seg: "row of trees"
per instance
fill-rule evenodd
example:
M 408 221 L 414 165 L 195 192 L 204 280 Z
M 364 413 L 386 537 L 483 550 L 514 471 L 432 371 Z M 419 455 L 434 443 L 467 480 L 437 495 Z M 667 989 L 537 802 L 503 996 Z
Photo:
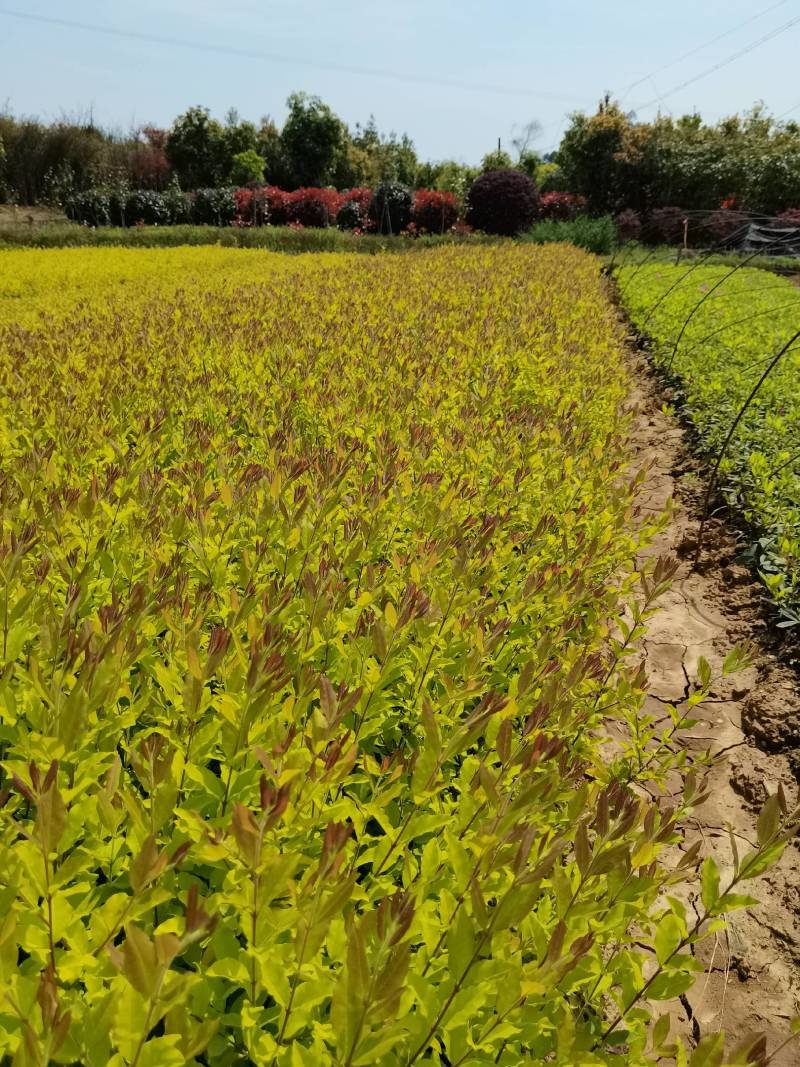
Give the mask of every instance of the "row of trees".
M 512 144 L 513 156 L 499 146 L 474 168 L 455 161 L 421 162 L 408 135 L 381 134 L 373 119 L 351 130 L 320 98 L 296 92 L 287 100 L 288 114 L 281 128 L 268 117 L 256 125 L 232 111 L 220 122 L 204 107 L 193 107 L 176 118 L 169 130 L 146 126 L 128 135 L 101 130 L 91 120 L 50 124 L 0 114 L 0 199 L 29 205 L 43 201 L 58 204 L 89 188 L 164 190 L 173 185 L 185 190 L 262 182 L 288 189 L 303 187 L 372 188 L 385 181 L 450 192 L 462 198 L 479 173 L 512 167 L 533 177 L 541 191 L 567 191 L 584 196 L 593 215 L 630 209 L 643 214 L 677 203 L 683 209 L 714 210 L 723 202 L 770 215 L 800 205 L 800 123 L 775 121 L 762 107 L 708 125 L 697 115 L 640 122 L 607 95 L 593 115 L 574 113 L 556 154 L 544 161 L 533 149 L 538 124 L 530 123 Z
M 268 116 L 257 124 L 241 118 L 233 109 L 220 122 L 204 107 L 192 107 L 175 119 L 169 131 L 148 125 L 126 135 L 101 129 L 90 119 L 49 124 L 0 113 L 0 199 L 27 205 L 42 202 L 58 204 L 90 188 L 127 189 L 163 191 L 176 183 L 184 190 L 263 182 L 287 189 L 332 186 L 339 189 L 376 185 L 388 181 L 451 192 L 461 197 L 478 174 L 494 168 L 512 165 L 512 157 L 503 151 L 488 154 L 480 167 L 470 167 L 456 161 L 421 162 L 408 135 L 381 134 L 373 118 L 351 130 L 320 98 L 296 92 L 287 99 L 288 114 L 281 128 Z M 528 147 L 528 135 L 516 141 L 513 164 L 533 176 L 541 161 Z
M 606 95 L 594 115 L 574 114 L 556 155 L 558 185 L 586 197 L 591 213 L 617 212 L 627 208 L 644 214 L 671 204 L 686 210 L 709 210 L 724 204 L 772 216 L 800 204 L 800 123 L 776 121 L 760 104 L 741 116 L 732 116 L 714 124 L 706 124 L 698 114 L 676 118 L 661 115 L 651 122 L 639 122 Z

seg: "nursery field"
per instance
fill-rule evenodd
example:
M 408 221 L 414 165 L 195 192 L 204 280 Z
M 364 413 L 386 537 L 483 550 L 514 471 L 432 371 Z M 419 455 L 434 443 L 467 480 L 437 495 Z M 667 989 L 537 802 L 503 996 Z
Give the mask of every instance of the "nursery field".
M 595 259 L 573 247 L 438 248 L 406 257 L 308 256 L 298 259 L 226 249 L 23 251 L 0 256 L 0 989 L 0 1059 L 19 1065 L 302 1065 L 645 1064 L 688 1062 L 665 1005 L 700 977 L 692 945 L 748 900 L 745 884 L 780 854 L 786 837 L 780 797 L 767 803 L 752 851 L 742 850 L 724 877 L 698 843 L 674 849 L 704 788 L 675 737 L 713 682 L 701 663 L 698 693 L 658 724 L 643 713 L 645 681 L 637 641 L 671 567 L 635 558 L 653 531 L 636 509 L 622 334 Z M 722 1037 L 712 1034 L 691 1063 L 720 1062 Z M 684 906 L 686 881 L 697 890 L 693 908 Z
M 624 268 L 619 274 L 620 294 L 635 326 L 653 341 L 656 364 L 678 378 L 684 412 L 697 430 L 703 450 L 717 458 L 738 415 L 754 388 L 759 387 L 734 430 L 720 468 L 720 488 L 743 513 L 760 537 L 753 547 L 754 558 L 772 594 L 783 607 L 787 622 L 796 623 L 800 589 L 800 407 L 797 385 L 800 362 L 800 343 L 795 336 L 800 329 L 800 292 L 792 280 L 747 267 L 732 273 L 732 266 L 649 265 Z M 759 386 L 772 361 L 788 345 L 787 350 Z

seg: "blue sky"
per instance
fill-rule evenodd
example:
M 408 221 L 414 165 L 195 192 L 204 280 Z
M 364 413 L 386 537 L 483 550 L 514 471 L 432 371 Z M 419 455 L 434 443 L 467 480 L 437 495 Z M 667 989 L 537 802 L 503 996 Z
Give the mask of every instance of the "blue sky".
M 541 151 L 554 147 L 570 110 L 592 109 L 606 88 L 643 118 L 655 115 L 658 106 L 677 114 L 696 109 L 712 120 L 763 100 L 774 114 L 800 116 L 800 85 L 794 76 L 800 42 L 800 0 L 606 0 L 368 0 L 280 0 L 128 0 L 124 3 L 76 0 L 68 4 L 54 0 L 0 0 L 0 101 L 15 112 L 50 117 L 92 109 L 96 121 L 124 129 L 142 123 L 166 124 L 189 105 L 202 102 L 221 118 L 230 106 L 254 121 L 266 113 L 282 121 L 286 96 L 296 88 L 319 94 L 351 125 L 374 114 L 381 129 L 409 132 L 422 158 L 476 161 L 501 138 L 504 143 L 534 118 L 545 127 L 535 146 Z M 10 11 L 172 39 L 170 43 L 103 35 L 77 28 L 12 17 Z M 678 87 L 778 30 L 778 35 L 685 88 Z M 261 54 L 241 55 L 178 46 L 178 41 Z M 403 80 L 344 69 L 329 69 L 325 64 L 402 74 Z

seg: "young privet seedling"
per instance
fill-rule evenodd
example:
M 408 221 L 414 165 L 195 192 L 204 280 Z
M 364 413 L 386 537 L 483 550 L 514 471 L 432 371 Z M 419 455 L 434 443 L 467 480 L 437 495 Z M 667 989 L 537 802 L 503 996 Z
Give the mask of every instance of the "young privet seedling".
M 152 259 L 123 252 L 85 258 L 88 300 L 77 313 L 60 252 L 37 260 L 54 296 L 48 318 L 0 330 L 0 555 L 2 810 L 0 825 L 0 1055 L 15 1065 L 357 1065 L 686 1062 L 654 1005 L 686 989 L 695 976 L 688 948 L 742 900 L 738 886 L 778 854 L 795 819 L 772 800 L 755 854 L 736 861 L 736 880 L 722 888 L 696 848 L 674 861 L 684 819 L 703 797 L 702 757 L 693 769 L 678 740 L 709 683 L 664 725 L 646 719 L 638 640 L 673 571 L 669 561 L 633 564 L 655 527 L 635 514 L 641 476 L 631 475 L 620 334 L 594 259 L 573 248 L 443 249 L 404 260 L 252 257 L 234 262 L 220 250 L 180 251 Z M 679 881 L 703 893 L 699 924 L 672 901 Z M 107 271 L 129 279 L 107 301 L 98 290 Z

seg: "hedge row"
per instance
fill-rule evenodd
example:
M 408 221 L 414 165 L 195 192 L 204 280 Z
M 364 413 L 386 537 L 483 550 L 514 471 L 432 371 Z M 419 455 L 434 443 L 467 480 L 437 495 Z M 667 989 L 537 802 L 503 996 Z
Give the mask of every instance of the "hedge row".
M 375 190 L 356 188 L 342 193 L 330 188 L 302 188 L 289 192 L 273 186 L 229 187 L 202 189 L 189 193 L 173 190 L 163 193 L 141 190 L 120 192 L 102 189 L 93 189 L 76 195 L 65 205 L 66 215 L 74 222 L 94 227 L 105 226 L 178 225 L 183 224 L 252 227 L 268 225 L 319 228 L 337 226 L 341 229 L 387 234 L 404 232 L 451 233 L 459 218 L 460 206 L 452 193 L 421 189 L 414 192 L 397 183 L 386 183 Z
M 473 245 L 494 245 L 503 239 L 470 231 L 420 235 L 413 240 L 401 235 L 360 234 L 334 227 L 314 228 L 295 226 L 198 226 L 187 224 L 169 226 L 89 227 L 65 222 L 35 226 L 16 224 L 0 225 L 0 250 L 16 247 L 38 248 L 117 247 L 142 248 L 176 248 L 186 246 L 214 246 L 226 248 L 253 248 L 292 254 L 323 252 L 343 252 L 369 255 L 387 253 L 410 253 L 436 246 Z
M 512 235 L 527 230 L 535 220 L 571 221 L 585 209 L 585 199 L 568 193 L 550 193 L 540 197 L 532 180 L 516 171 L 494 171 L 481 175 L 471 187 L 463 204 L 453 193 L 427 189 L 413 190 L 397 182 L 385 182 L 374 189 L 356 187 L 343 193 L 331 188 L 301 188 L 291 191 L 264 185 L 202 189 L 187 194 L 174 187 L 166 192 L 94 189 L 75 195 L 65 206 L 70 220 L 93 227 L 186 224 L 249 227 L 269 225 L 316 228 L 333 227 L 363 233 L 422 235 L 454 233 L 468 226 L 490 233 Z

